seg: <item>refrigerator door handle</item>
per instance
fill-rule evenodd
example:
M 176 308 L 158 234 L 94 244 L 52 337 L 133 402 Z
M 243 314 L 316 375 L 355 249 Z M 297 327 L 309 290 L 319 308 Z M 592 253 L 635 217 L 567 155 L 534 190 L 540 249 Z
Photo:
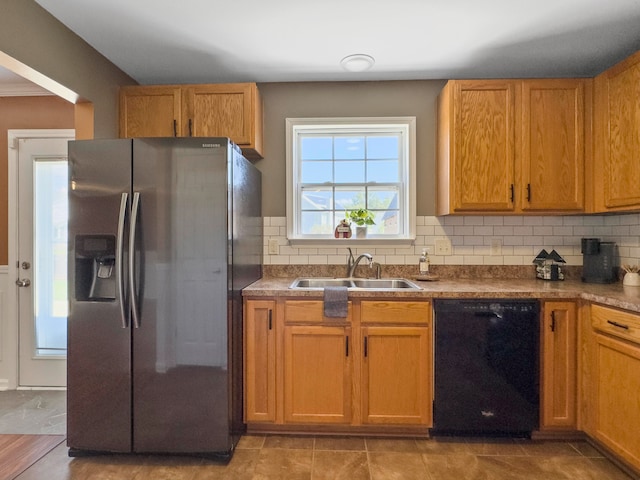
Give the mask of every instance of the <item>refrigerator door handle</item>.
M 125 277 L 123 267 L 123 257 L 124 235 L 125 220 L 128 201 L 128 193 L 122 193 L 118 221 L 118 225 L 116 247 L 116 267 L 118 295 L 120 300 L 120 309 L 122 328 L 127 328 L 127 318 L 125 292 Z
M 136 298 L 135 271 L 135 258 L 136 236 L 136 230 L 140 199 L 140 192 L 134 192 L 133 194 L 129 238 L 129 289 L 131 305 L 131 309 L 134 328 L 140 328 L 137 297 Z

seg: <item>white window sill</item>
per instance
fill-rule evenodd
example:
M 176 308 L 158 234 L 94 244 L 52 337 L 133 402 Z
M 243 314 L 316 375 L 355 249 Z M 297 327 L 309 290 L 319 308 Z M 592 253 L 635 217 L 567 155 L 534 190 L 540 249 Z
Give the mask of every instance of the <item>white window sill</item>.
M 325 238 L 288 238 L 288 241 L 291 246 L 308 246 L 325 247 L 329 246 L 334 247 L 369 246 L 383 245 L 408 246 L 413 245 L 415 241 L 415 238 L 355 238 L 354 237 L 347 239 Z

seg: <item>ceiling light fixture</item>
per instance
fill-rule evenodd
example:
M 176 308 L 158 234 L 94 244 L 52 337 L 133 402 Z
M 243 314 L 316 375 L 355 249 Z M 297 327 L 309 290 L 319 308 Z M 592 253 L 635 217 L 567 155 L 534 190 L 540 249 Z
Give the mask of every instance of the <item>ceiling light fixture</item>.
M 361 72 L 369 70 L 375 64 L 375 60 L 372 56 L 364 54 L 354 54 L 345 57 L 340 61 L 340 65 L 346 70 L 350 72 Z

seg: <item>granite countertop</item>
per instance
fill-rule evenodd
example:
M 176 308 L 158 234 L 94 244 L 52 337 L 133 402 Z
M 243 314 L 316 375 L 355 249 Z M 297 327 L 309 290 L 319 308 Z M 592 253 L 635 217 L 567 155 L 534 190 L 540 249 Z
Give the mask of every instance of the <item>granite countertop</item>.
M 424 282 L 411 280 L 424 289 L 419 291 L 383 291 L 349 290 L 349 298 L 377 297 L 382 298 L 414 298 L 418 299 L 435 298 L 528 298 L 551 299 L 581 299 L 632 311 L 640 312 L 640 287 L 626 287 L 619 283 L 605 285 L 584 283 L 578 280 L 548 281 L 533 279 L 443 279 L 438 281 Z M 322 298 L 323 293 L 322 289 L 312 290 L 288 289 L 294 277 L 265 277 L 243 289 L 243 296 L 254 297 L 311 297 Z

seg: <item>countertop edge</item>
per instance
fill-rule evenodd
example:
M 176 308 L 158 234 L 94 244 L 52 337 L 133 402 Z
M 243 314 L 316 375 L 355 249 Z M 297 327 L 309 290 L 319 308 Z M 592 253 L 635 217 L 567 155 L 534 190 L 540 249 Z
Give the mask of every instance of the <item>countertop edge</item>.
M 589 284 L 578 281 L 567 281 L 551 282 L 535 279 L 530 280 L 512 279 L 486 280 L 459 279 L 457 280 L 443 280 L 432 282 L 416 282 L 424 289 L 419 291 L 377 291 L 349 290 L 349 298 L 394 298 L 403 299 L 472 298 L 534 298 L 544 300 L 562 299 L 569 300 L 584 300 L 640 313 L 640 287 L 627 287 L 620 284 Z M 244 297 L 283 297 L 322 298 L 323 290 L 288 289 L 294 278 L 263 278 L 244 288 L 242 292 Z

